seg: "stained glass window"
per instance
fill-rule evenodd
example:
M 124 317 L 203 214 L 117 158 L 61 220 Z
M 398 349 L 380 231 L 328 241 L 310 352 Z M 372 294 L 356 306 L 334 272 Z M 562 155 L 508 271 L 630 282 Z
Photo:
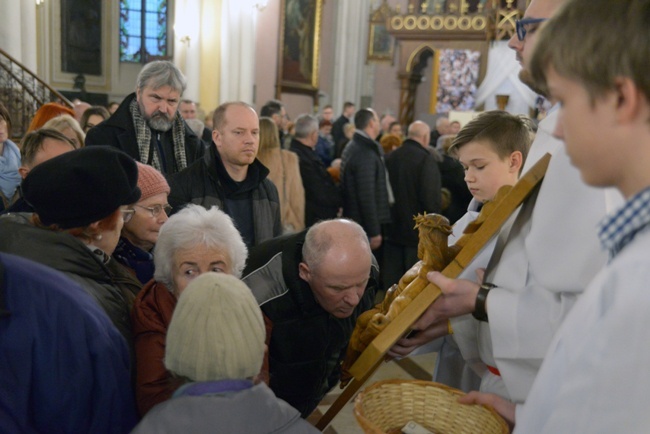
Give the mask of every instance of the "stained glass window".
M 168 14 L 168 0 L 120 0 L 120 61 L 127 62 L 145 63 L 155 58 L 168 57 Z

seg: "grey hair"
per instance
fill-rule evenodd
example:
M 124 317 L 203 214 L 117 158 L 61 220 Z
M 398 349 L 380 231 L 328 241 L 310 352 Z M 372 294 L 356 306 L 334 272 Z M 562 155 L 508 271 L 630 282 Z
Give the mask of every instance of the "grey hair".
M 298 139 L 302 138 L 303 139 L 308 138 L 314 132 L 319 130 L 319 124 L 317 118 L 308 114 L 304 114 L 297 117 L 294 124 L 295 132 L 295 137 Z
M 363 228 L 357 223 L 351 220 L 345 219 L 334 219 L 330 220 L 324 220 L 315 224 L 307 231 L 302 249 L 302 258 L 309 268 L 313 270 L 322 263 L 324 258 L 330 249 L 336 245 L 338 240 L 333 236 L 333 232 L 325 229 L 332 222 L 338 222 L 347 223 L 352 233 L 346 234 L 346 239 L 352 241 L 356 238 L 362 244 L 366 246 L 369 254 L 371 254 L 368 238 Z
M 136 85 L 136 91 L 140 91 L 148 86 L 154 89 L 158 89 L 164 86 L 169 86 L 173 89 L 183 94 L 187 85 L 186 79 L 182 72 L 170 61 L 153 61 L 145 65 L 140 72 L 137 78 Z
M 215 206 L 208 210 L 199 205 L 191 204 L 169 218 L 163 225 L 160 230 L 158 239 L 154 249 L 155 280 L 164 284 L 172 291 L 174 287 L 173 280 L 173 266 L 174 254 L 181 249 L 190 249 L 202 244 L 209 248 L 223 249 L 227 252 L 232 262 L 233 275 L 240 279 L 246 262 L 248 250 L 239 232 L 228 215 Z
M 440 127 L 443 125 L 444 121 L 449 121 L 449 119 L 447 115 L 442 115 L 437 118 L 435 123 L 436 127 Z
M 82 129 L 78 121 L 72 116 L 67 114 L 63 114 L 53 118 L 48 121 L 44 124 L 42 128 L 47 128 L 56 130 L 62 133 L 65 129 L 70 128 L 75 134 L 79 143 L 79 147 L 84 147 L 86 135 Z

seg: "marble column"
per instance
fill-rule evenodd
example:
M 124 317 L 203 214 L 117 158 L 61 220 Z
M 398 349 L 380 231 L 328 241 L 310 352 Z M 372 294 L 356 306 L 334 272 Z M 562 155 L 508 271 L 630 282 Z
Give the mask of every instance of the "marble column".
M 257 11 L 251 0 L 225 0 L 223 4 L 221 24 L 221 70 L 219 94 L 219 103 L 238 100 L 253 103 L 253 89 L 255 58 L 255 42 Z
M 20 36 L 21 40 L 20 45 L 21 54 L 19 59 L 22 64 L 31 71 L 36 73 L 37 67 L 37 39 L 36 16 L 36 3 L 32 0 L 16 2 L 16 3 L 20 3 L 21 14 L 20 27 Z
M 336 22 L 335 62 L 334 79 L 332 95 L 332 104 L 336 113 L 341 112 L 344 101 L 351 101 L 358 105 L 361 101 L 361 96 L 368 83 L 364 84 L 364 77 L 367 72 L 365 68 L 366 49 L 368 34 L 368 25 L 370 9 L 370 2 L 355 0 L 339 0 Z
M 22 62 L 22 36 L 21 25 L 22 21 L 21 16 L 21 5 L 22 1 L 8 0 L 0 0 L 0 47 L 17 61 Z

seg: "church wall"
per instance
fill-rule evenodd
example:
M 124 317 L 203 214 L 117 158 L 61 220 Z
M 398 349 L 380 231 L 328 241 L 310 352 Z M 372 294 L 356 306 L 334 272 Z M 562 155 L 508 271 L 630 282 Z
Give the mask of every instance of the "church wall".
M 270 99 L 276 98 L 276 89 L 279 47 L 279 37 L 281 6 L 281 0 L 269 0 L 267 7 L 259 14 L 256 34 L 255 77 L 255 96 L 253 104 L 258 110 Z M 333 85 L 333 63 L 335 47 L 334 42 L 335 14 L 338 0 L 323 0 L 320 42 L 320 56 L 319 83 L 321 99 L 320 106 L 330 103 L 330 97 Z M 303 113 L 313 113 L 318 108 L 314 107 L 313 97 L 306 95 L 283 92 L 280 98 L 292 119 Z

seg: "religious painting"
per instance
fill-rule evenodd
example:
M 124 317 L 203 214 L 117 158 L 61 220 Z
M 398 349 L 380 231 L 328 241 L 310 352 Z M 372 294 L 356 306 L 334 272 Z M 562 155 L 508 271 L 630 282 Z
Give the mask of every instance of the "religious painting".
M 278 88 L 285 92 L 314 93 L 318 91 L 319 79 L 319 53 L 322 7 L 322 0 L 282 0 L 281 9 L 280 45 L 278 67 Z
M 390 18 L 394 15 L 394 11 L 390 8 L 386 0 L 384 0 L 377 9 L 371 12 L 369 22 L 369 32 L 367 56 L 367 61 L 386 61 L 392 64 L 393 60 L 393 52 L 395 44 L 394 37 L 388 31 L 387 25 Z
M 371 23 L 370 28 L 369 46 L 367 59 L 377 61 L 393 61 L 393 49 L 395 44 L 394 39 L 389 33 L 385 23 Z
M 102 74 L 102 58 L 101 54 L 102 38 L 101 32 L 102 26 L 101 12 L 102 8 L 101 0 L 61 0 L 61 68 L 63 72 L 98 76 Z
M 452 111 L 469 111 L 474 110 L 476 104 L 475 100 L 480 66 L 480 51 L 466 50 L 443 49 L 436 52 L 438 67 L 437 71 L 438 79 L 434 81 L 436 85 L 436 113 L 442 113 Z

